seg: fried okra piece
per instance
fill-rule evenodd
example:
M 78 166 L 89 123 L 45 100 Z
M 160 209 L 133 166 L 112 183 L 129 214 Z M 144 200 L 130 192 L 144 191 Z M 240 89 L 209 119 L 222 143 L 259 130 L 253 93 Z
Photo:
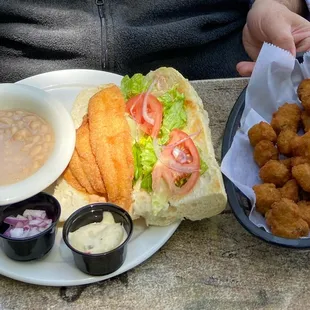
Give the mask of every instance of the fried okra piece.
M 283 129 L 279 134 L 277 140 L 277 145 L 279 153 L 280 153 L 287 156 L 291 156 L 292 151 L 291 144 L 292 139 L 296 136 L 296 133 L 289 128 L 285 128 L 287 129 Z
M 304 200 L 300 201 L 296 204 L 298 205 L 301 216 L 308 224 L 309 226 L 310 224 L 310 201 L 307 201 Z
M 304 131 L 307 132 L 310 130 L 310 110 L 309 112 L 307 111 L 302 111 L 301 116 L 302 123 Z
M 310 112 L 310 79 L 304 79 L 299 85 L 297 92 L 299 98 L 305 110 Z
M 277 139 L 277 136 L 271 125 L 265 122 L 260 122 L 249 129 L 248 134 L 249 139 L 251 144 L 253 147 L 259 142 L 263 140 L 267 140 L 272 142 L 275 143 Z
M 256 197 L 256 210 L 263 215 L 270 209 L 272 204 L 277 201 L 281 200 L 281 195 L 279 190 L 278 190 L 274 184 L 268 183 L 263 183 L 265 184 L 260 184 L 253 186 L 253 189 L 255 193 Z
M 291 160 L 291 167 L 293 167 L 301 164 L 308 163 L 310 164 L 310 159 L 300 156 L 295 156 L 297 157 L 291 157 L 290 162 Z
M 280 162 L 284 164 L 290 171 L 291 169 L 291 158 L 287 158 L 285 159 L 281 159 Z
M 298 130 L 300 124 L 301 116 L 301 110 L 297 104 L 293 103 L 286 103 L 278 109 L 277 112 L 273 113 L 273 116 L 271 121 L 271 125 L 277 134 L 278 134 L 284 129 L 289 128 L 296 133 Z
M 271 141 L 265 140 L 261 140 L 263 141 L 258 142 L 255 147 L 254 150 L 254 159 L 260 168 L 261 167 L 271 159 L 278 159 L 278 150 Z
M 306 163 L 292 167 L 292 174 L 295 179 L 302 189 L 307 192 L 310 192 L 310 164 Z
M 294 156 L 300 156 L 308 158 L 310 158 L 310 131 L 301 136 L 296 136 L 292 139 L 291 143 L 291 147 L 292 153 Z
M 301 216 L 298 205 L 291 200 L 284 198 L 274 203 L 271 208 L 266 214 L 266 222 L 270 229 L 272 233 L 277 236 L 287 238 L 294 239 L 309 235 L 309 227 L 307 223 Z
M 282 188 L 279 188 L 280 194 L 281 194 L 281 198 L 286 198 L 291 200 L 295 202 L 295 203 L 299 201 L 299 187 L 297 181 L 294 179 L 290 179 L 292 180 L 287 181 Z
M 290 178 L 290 171 L 284 164 L 277 160 L 270 160 L 259 170 L 259 175 L 261 179 L 264 183 L 272 183 L 279 187 L 282 187 Z

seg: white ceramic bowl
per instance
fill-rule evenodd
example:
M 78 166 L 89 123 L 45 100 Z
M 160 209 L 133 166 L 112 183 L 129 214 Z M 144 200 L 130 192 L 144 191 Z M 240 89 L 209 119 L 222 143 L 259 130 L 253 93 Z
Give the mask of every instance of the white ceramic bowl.
M 30 197 L 42 191 L 52 184 L 62 173 L 68 164 L 74 151 L 75 143 L 75 128 L 71 117 L 63 105 L 46 92 L 37 88 L 20 84 L 0 84 L 0 110 L 15 109 L 20 109 L 35 113 L 47 121 L 52 127 L 54 131 L 55 141 L 54 148 L 49 158 L 46 162 L 36 173 L 21 181 L 10 185 L 0 186 L 0 205 L 5 205 L 21 201 Z

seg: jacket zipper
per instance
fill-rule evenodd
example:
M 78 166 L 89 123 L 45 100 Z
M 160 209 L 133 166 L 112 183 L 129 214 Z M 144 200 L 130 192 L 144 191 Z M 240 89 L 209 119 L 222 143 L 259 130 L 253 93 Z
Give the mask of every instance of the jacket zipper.
M 100 23 L 101 29 L 100 31 L 101 35 L 101 68 L 104 70 L 106 68 L 107 64 L 107 53 L 108 55 L 107 46 L 107 37 L 106 20 L 104 12 L 104 8 L 105 0 L 96 0 L 96 4 L 97 6 L 100 19 Z

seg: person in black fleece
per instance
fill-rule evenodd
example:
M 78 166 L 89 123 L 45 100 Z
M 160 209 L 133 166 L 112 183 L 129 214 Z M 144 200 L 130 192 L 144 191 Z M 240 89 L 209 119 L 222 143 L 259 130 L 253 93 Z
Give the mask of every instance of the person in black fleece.
M 261 39 L 244 47 L 242 43 L 242 30 L 249 31 L 244 28 L 251 0 L 76 0 L 72 1 L 60 0 L 0 0 L 0 82 L 13 82 L 37 74 L 54 70 L 78 68 L 96 69 L 131 75 L 137 72 L 145 73 L 160 66 L 172 66 L 190 79 L 237 77 L 236 65 L 243 60 L 251 61 L 247 51 L 254 60 L 262 43 Z M 303 0 L 256 0 L 251 11 L 259 11 L 261 5 L 270 16 L 270 2 L 281 2 L 276 4 L 299 18 L 294 12 L 301 13 Z M 237 68 L 240 74 L 247 75 L 251 73 L 254 64 L 242 61 Z M 263 17 L 252 14 L 256 18 Z

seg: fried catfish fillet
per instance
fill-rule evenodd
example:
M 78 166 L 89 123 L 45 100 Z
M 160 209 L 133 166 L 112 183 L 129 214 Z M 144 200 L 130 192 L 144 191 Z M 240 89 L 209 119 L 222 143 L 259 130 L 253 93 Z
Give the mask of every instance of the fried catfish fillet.
M 116 203 L 128 211 L 132 202 L 131 196 L 132 190 L 132 182 L 134 174 L 134 169 L 132 147 L 132 139 L 130 133 L 130 128 L 125 117 L 125 103 L 120 90 L 117 86 L 113 85 L 104 89 L 96 94 L 90 99 L 88 109 L 88 118 L 90 134 L 90 144 L 107 191 L 108 201 Z
M 88 179 L 87 175 L 82 166 L 82 164 L 79 156 L 76 150 L 77 149 L 75 149 L 70 162 L 67 169 L 69 168 L 70 169 L 72 174 L 79 183 L 86 191 L 87 193 L 92 194 L 97 194 L 97 193 L 92 186 Z M 70 185 L 74 187 L 75 186 L 66 180 Z
M 89 138 L 90 136 L 88 118 L 86 115 L 83 120 L 82 125 L 78 129 L 76 133 L 76 150 L 79 156 L 82 167 L 84 171 L 87 171 L 86 175 L 92 187 L 97 193 L 101 195 L 105 195 L 106 191 L 105 186 L 103 181 L 94 155 L 92 151 Z
M 72 187 L 81 192 L 87 193 L 86 192 L 85 188 L 81 185 L 72 173 L 72 172 L 70 168 L 71 167 L 67 167 L 63 174 L 63 176 L 67 183 L 71 185 Z

